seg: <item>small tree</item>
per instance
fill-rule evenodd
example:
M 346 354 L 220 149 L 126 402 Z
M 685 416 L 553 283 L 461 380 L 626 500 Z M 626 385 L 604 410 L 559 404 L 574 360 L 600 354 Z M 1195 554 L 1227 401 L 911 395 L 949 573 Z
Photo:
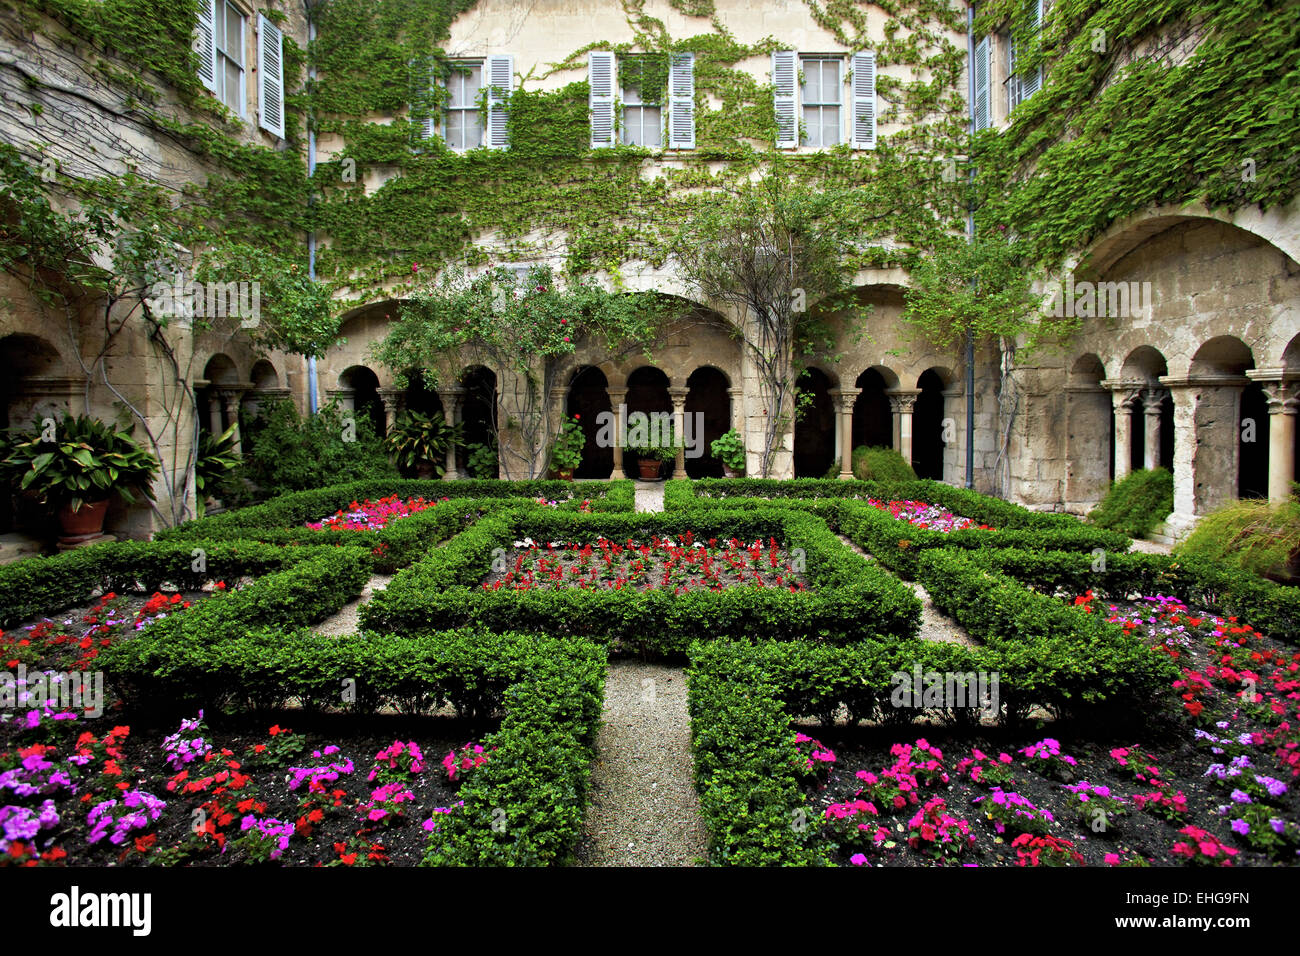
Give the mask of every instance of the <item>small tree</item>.
M 715 201 L 707 201 L 674 237 L 672 254 L 684 278 L 706 300 L 732 307 L 741 324 L 735 331 L 758 372 L 760 394 L 766 405 L 766 420 L 758 476 L 769 478 L 780 437 L 793 422 L 795 401 L 793 386 L 804 357 L 827 339 L 823 312 L 850 288 L 851 273 L 844 260 L 853 249 L 852 229 L 842 211 L 852 204 L 845 194 L 796 186 L 776 172 L 756 183 L 745 185 Z
M 497 374 L 497 406 L 500 413 L 492 415 L 491 426 L 508 473 L 537 477 L 546 467 L 561 418 L 550 399 L 565 358 L 573 353 L 580 342 L 594 340 L 611 353 L 645 347 L 675 308 L 658 296 L 609 292 L 592 281 L 562 281 L 547 267 L 536 267 L 523 274 L 499 267 L 474 277 L 455 267 L 403 303 L 387 337 L 372 348 L 373 358 L 401 375 L 405 369 L 422 368 L 426 384 L 434 388 L 442 381 L 457 381 L 462 368 L 480 364 Z

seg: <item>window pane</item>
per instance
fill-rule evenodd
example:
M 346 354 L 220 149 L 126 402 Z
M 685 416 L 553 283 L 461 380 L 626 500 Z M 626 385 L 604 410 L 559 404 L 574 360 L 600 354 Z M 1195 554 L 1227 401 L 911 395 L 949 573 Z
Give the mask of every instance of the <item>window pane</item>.
M 483 144 L 483 133 L 481 119 L 478 110 L 466 111 L 462 114 L 465 129 L 464 140 L 464 148 L 468 149 L 477 148 Z
M 224 50 L 226 47 L 225 22 L 225 18 L 222 14 L 220 8 L 218 8 L 216 17 L 214 19 L 214 43 L 217 50 Z
M 456 149 L 462 148 L 463 132 L 462 113 L 455 111 L 449 111 L 446 118 L 445 141 L 449 148 Z
M 237 64 L 242 64 L 243 60 L 242 37 L 242 28 L 243 20 L 238 10 L 229 4 L 225 4 L 226 34 L 226 51 Z
M 803 61 L 804 82 L 802 91 L 804 103 L 815 103 L 820 102 L 820 73 L 818 61 Z
M 662 127 L 661 108 L 655 107 L 643 108 L 642 117 L 643 145 L 657 147 L 662 145 Z
M 639 89 L 632 87 L 625 87 L 622 91 L 622 99 L 624 104 L 638 106 L 642 105 Z
M 223 56 L 221 60 L 224 76 L 224 84 L 222 96 L 223 102 L 235 113 L 242 115 L 242 103 L 240 102 L 241 70 L 237 64 Z
M 837 145 L 840 141 L 839 107 L 823 107 L 822 114 L 822 146 Z
M 840 103 L 840 62 L 835 60 L 825 60 L 823 64 L 822 86 L 823 102 L 836 104 Z

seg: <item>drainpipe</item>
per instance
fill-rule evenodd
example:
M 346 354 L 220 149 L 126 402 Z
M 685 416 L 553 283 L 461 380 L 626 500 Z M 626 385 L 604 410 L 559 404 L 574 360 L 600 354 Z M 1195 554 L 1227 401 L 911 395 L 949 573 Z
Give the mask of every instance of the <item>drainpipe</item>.
M 316 415 L 318 408 L 318 386 L 317 363 L 315 357 L 309 357 L 307 363 L 308 385 L 308 410 L 310 415 Z M 309 177 L 314 175 L 316 164 L 316 140 L 312 114 L 309 106 L 308 123 L 308 163 Z M 314 282 L 316 277 L 315 267 L 316 257 L 316 235 L 314 229 L 308 235 L 309 278 Z M 305 5 L 308 20 L 309 34 L 309 50 L 316 37 L 316 29 L 310 5 Z M 313 64 L 309 68 L 309 85 L 317 78 L 315 68 Z M 314 204 L 314 194 L 309 186 L 309 205 Z
M 973 332 L 968 330 L 966 341 L 966 450 L 965 488 L 974 489 L 974 368 L 975 354 Z M 975 133 L 974 42 L 973 30 L 974 8 L 972 3 L 968 8 L 968 94 L 969 128 L 972 141 Z M 974 242 L 975 234 L 974 203 L 974 168 L 971 164 L 968 168 L 971 190 L 968 199 L 967 231 L 969 242 Z

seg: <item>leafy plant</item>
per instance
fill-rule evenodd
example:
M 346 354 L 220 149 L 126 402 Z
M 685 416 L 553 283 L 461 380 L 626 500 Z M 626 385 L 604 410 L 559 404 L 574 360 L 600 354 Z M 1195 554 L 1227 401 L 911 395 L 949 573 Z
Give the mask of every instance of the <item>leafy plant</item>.
M 430 416 L 414 411 L 407 411 L 398 417 L 384 442 L 385 446 L 394 457 L 397 465 L 402 470 L 410 472 L 416 471 L 420 465 L 430 465 L 439 477 L 445 474 L 446 450 L 459 442 L 462 432 L 461 424 L 448 425 L 442 416 Z
M 132 428 L 121 432 L 94 417 L 66 414 L 54 430 L 53 440 L 46 440 L 47 432 L 43 427 L 15 435 L 8 455 L 0 465 L 8 482 L 14 489 L 31 493 L 42 502 L 58 507 L 69 505 L 76 511 L 85 503 L 102 501 L 116 493 L 128 503 L 134 503 L 136 490 L 152 501 L 155 495 L 151 484 L 159 468 L 157 459 L 139 447 L 131 437 Z
M 746 450 L 744 441 L 738 430 L 732 428 L 711 443 L 710 448 L 713 455 L 722 461 L 725 466 L 736 472 L 744 472 L 746 464 Z
M 495 479 L 498 474 L 498 452 L 494 442 L 487 443 L 474 443 L 467 446 L 467 466 L 471 477 L 478 479 Z
M 1088 516 L 1089 520 L 1101 527 L 1122 532 L 1133 537 L 1145 537 L 1173 511 L 1173 476 L 1167 469 L 1157 468 L 1150 470 L 1137 470 L 1112 485 L 1104 499 Z
M 1300 561 L 1300 502 L 1293 498 L 1285 502 L 1239 501 L 1229 504 L 1202 518 L 1191 534 L 1176 550 L 1177 557 L 1204 559 L 1243 569 L 1268 577 L 1288 579 L 1296 575 Z
M 551 461 L 552 467 L 559 470 L 569 470 L 576 469 L 582 461 L 582 454 L 586 441 L 586 436 L 580 423 L 580 415 L 574 414 L 573 418 L 564 422 L 553 446 Z
M 219 498 L 231 483 L 235 470 L 239 467 L 240 459 L 234 453 L 234 438 L 238 424 L 232 424 L 224 433 L 215 437 L 208 432 L 201 433 L 198 444 L 195 476 L 196 496 L 198 513 L 201 518 L 205 510 L 205 502 L 208 497 Z

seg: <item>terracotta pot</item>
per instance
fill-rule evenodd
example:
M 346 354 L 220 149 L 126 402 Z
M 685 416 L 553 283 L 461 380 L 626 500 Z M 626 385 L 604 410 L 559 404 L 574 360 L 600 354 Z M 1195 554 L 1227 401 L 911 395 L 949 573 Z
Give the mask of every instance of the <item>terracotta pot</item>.
M 641 480 L 648 481 L 656 480 L 660 477 L 661 465 L 662 463 L 657 459 L 649 457 L 638 457 L 639 476 Z
M 569 481 L 574 480 L 574 468 L 558 468 L 556 472 L 558 480 Z
M 416 479 L 429 480 L 437 477 L 436 465 L 431 462 L 424 461 L 419 461 L 415 467 Z
M 743 476 L 743 470 L 736 470 L 724 463 L 723 466 L 724 476 L 729 479 L 739 478 Z
M 106 498 L 100 501 L 83 503 L 80 509 L 73 511 L 70 503 L 62 505 L 57 512 L 64 537 L 68 539 L 83 539 L 101 535 L 108 506 L 110 501 Z

